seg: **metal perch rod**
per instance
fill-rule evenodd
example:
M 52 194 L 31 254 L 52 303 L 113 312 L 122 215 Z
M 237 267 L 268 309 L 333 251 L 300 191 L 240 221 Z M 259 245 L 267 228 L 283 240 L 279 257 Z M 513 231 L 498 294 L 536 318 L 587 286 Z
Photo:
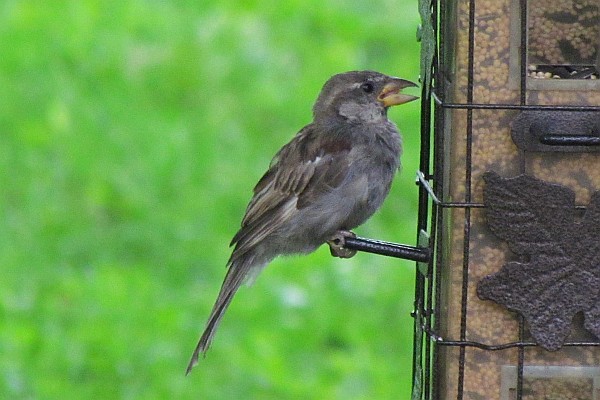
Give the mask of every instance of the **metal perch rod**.
M 431 256 L 429 248 L 417 247 L 362 238 L 358 237 L 355 238 L 345 238 L 344 247 L 348 249 L 372 253 L 392 257 L 410 260 L 420 262 L 429 262 Z

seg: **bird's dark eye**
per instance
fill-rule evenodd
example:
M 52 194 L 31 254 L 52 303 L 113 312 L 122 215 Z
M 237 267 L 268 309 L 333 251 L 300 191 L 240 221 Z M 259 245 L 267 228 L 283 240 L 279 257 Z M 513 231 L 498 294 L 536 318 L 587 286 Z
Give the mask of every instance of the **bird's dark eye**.
M 369 93 L 373 92 L 374 88 L 372 83 L 368 82 L 366 82 L 361 85 L 361 88 L 364 92 Z

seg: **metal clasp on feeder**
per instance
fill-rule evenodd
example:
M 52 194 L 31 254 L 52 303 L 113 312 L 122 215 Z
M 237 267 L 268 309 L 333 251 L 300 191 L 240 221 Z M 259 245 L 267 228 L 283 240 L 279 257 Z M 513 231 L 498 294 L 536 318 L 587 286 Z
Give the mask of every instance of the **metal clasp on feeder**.
M 514 142 L 520 150 L 530 152 L 595 152 L 600 151 L 600 112 L 594 111 L 524 111 L 516 117 L 513 122 L 511 134 Z

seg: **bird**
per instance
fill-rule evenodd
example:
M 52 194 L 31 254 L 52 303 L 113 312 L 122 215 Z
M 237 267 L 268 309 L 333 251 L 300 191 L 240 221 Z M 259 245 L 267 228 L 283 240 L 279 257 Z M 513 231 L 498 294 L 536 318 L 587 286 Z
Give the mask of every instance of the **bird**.
M 393 178 L 400 165 L 402 146 L 400 133 L 395 124 L 388 119 L 387 112 L 389 107 L 406 103 L 419 98 L 400 91 L 405 88 L 417 86 L 414 82 L 373 71 L 350 71 L 334 75 L 324 84 L 313 107 L 313 121 L 302 129 L 276 153 L 267 170 L 256 185 L 239 229 L 229 245 L 234 247 L 227 264 L 228 269 L 217 298 L 200 339 L 194 351 L 186 371 L 186 376 L 198 362 L 200 354 L 206 354 L 220 321 L 238 289 L 244 283 L 251 283 L 262 269 L 277 256 L 310 253 L 323 244 L 328 243 L 332 255 L 343 258 L 353 257 L 355 251 L 344 247 L 345 239 L 356 236 L 351 230 L 362 224 L 378 209 L 389 192 Z

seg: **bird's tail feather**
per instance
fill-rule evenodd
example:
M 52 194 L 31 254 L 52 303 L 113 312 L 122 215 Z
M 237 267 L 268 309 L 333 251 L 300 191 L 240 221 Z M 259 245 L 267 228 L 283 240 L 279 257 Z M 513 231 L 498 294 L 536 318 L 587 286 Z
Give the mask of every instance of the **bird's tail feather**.
M 233 297 L 239 288 L 245 281 L 248 275 L 255 266 L 255 259 L 254 255 L 248 254 L 242 258 L 233 261 L 229 267 L 216 301 L 214 305 L 203 333 L 196 347 L 186 370 L 186 376 L 190 373 L 192 369 L 198 362 L 200 353 L 205 353 L 208 349 L 218 326 Z

